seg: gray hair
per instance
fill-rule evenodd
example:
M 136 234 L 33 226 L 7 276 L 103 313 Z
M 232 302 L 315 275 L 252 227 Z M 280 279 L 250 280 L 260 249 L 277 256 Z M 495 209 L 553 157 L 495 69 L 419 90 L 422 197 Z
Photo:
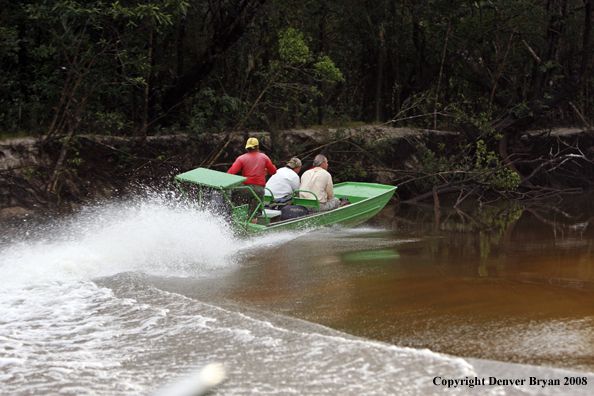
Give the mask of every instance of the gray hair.
M 319 154 L 314 158 L 313 165 L 314 167 L 318 167 L 324 163 L 327 159 L 323 154 Z

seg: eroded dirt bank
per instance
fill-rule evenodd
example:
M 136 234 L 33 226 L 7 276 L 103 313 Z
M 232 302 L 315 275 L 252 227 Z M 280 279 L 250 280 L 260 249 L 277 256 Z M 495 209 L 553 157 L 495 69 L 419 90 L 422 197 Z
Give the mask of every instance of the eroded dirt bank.
M 65 213 L 93 201 L 122 197 L 149 188 L 160 190 L 174 189 L 173 175 L 204 165 L 225 172 L 236 157 L 244 152 L 245 132 L 237 135 L 224 147 L 230 135 L 215 135 L 195 136 L 183 135 L 153 136 L 143 139 L 97 136 L 78 136 L 70 146 L 56 183 L 49 183 L 62 147 L 62 140 L 54 140 L 44 144 L 33 138 L 0 141 L 0 217 L 17 217 L 52 210 Z M 370 126 L 354 129 L 298 130 L 282 131 L 272 134 L 265 132 L 250 132 L 248 136 L 256 136 L 260 141 L 262 151 L 269 155 L 277 166 L 282 166 L 293 156 L 297 155 L 306 163 L 323 150 L 330 159 L 331 169 L 336 181 L 355 180 L 400 185 L 395 199 L 404 200 L 422 193 L 414 183 L 402 183 L 423 173 L 425 159 L 423 153 L 427 149 L 449 156 L 456 153 L 456 148 L 468 144 L 466 138 L 457 133 L 399 128 Z M 564 172 L 570 172 L 572 177 L 555 178 L 550 177 L 552 169 L 535 181 L 560 189 L 569 188 L 587 189 L 594 185 L 592 162 L 594 158 L 594 137 L 580 129 L 562 129 L 554 131 L 535 131 L 511 143 L 512 151 L 526 158 L 537 159 L 565 152 L 571 154 L 563 165 Z M 525 174 L 530 174 L 538 165 L 532 166 L 519 167 Z

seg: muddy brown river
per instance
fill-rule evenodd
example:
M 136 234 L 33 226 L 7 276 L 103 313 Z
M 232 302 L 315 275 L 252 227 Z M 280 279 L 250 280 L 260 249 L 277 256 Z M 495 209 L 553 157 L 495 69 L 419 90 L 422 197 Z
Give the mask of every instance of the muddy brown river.
M 509 204 L 436 211 L 432 209 L 401 205 L 387 207 L 373 221 L 355 229 L 323 229 L 304 234 L 283 244 L 268 248 L 263 242 L 247 257 L 242 267 L 215 281 L 209 280 L 187 293 L 203 297 L 215 293 L 217 299 L 316 323 L 351 334 L 400 346 L 423 348 L 458 356 L 588 371 L 594 371 L 594 224 L 590 224 L 594 211 L 586 200 L 569 204 L 562 210 L 544 206 L 525 208 Z

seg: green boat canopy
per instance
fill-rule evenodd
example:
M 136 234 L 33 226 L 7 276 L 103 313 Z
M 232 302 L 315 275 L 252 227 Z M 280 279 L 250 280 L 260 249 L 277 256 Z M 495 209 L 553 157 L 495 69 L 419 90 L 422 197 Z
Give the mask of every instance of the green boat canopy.
M 189 182 L 199 184 L 218 189 L 226 189 L 243 182 L 248 179 L 245 177 L 226 173 L 204 168 L 198 168 L 175 176 L 176 180 Z

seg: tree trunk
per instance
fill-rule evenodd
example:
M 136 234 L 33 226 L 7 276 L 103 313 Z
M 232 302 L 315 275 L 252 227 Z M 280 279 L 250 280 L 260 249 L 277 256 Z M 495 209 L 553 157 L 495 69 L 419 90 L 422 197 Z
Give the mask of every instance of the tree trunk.
M 325 101 L 324 93 L 325 89 L 325 84 L 322 80 L 318 84 L 318 88 L 321 94 L 318 98 L 318 105 L 317 103 L 318 110 L 317 114 L 318 118 L 318 125 L 325 125 L 325 113 L 324 115 Z M 320 55 L 324 55 L 325 47 L 325 36 L 326 34 L 325 30 L 326 26 L 325 14 L 320 15 L 319 28 L 319 51 Z
M 377 68 L 375 89 L 374 110 L 374 122 L 378 123 L 383 121 L 383 103 L 382 98 L 384 79 L 384 65 L 386 57 L 385 32 L 384 29 L 383 20 L 379 28 L 379 35 L 377 51 L 378 52 L 377 63 L 378 61 Z
M 183 42 L 185 38 L 186 15 L 181 17 L 179 26 L 177 42 L 177 76 L 183 75 L 184 71 L 184 49 Z
M 251 23 L 266 0 L 240 0 L 232 10 L 223 10 L 221 6 L 221 0 L 209 0 L 209 6 L 212 14 L 211 27 L 213 32 L 209 42 L 201 57 L 188 71 L 184 73 L 172 87 L 165 92 L 163 102 L 164 109 L 168 112 L 173 110 L 179 105 L 186 94 L 195 88 L 200 81 L 210 74 L 216 65 L 221 55 L 241 38 L 249 24 Z

